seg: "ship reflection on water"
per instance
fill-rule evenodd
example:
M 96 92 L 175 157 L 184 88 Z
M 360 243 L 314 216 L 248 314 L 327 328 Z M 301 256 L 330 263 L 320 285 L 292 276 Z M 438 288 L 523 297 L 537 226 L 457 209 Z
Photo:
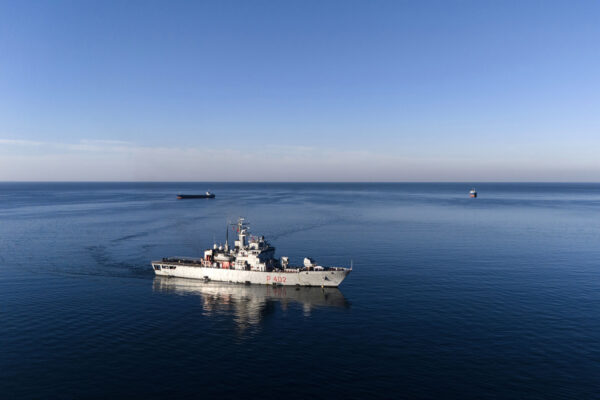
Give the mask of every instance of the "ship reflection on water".
M 156 276 L 153 282 L 153 291 L 173 293 L 181 295 L 196 295 L 201 298 L 205 315 L 210 316 L 222 314 L 233 314 L 236 323 L 240 329 L 256 325 L 275 312 L 278 304 L 281 310 L 286 311 L 292 306 L 299 305 L 305 316 L 309 317 L 313 309 L 325 307 L 349 308 L 350 304 L 338 288 L 300 287 L 287 286 L 247 285 L 217 282 L 206 282 L 199 280 Z

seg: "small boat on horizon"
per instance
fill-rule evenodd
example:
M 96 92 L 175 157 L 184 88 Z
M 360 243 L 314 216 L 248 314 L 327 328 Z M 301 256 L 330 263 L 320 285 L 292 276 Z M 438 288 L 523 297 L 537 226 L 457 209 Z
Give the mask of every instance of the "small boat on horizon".
M 179 194 L 177 195 L 177 199 L 195 199 L 200 198 L 204 199 L 211 198 L 215 198 L 215 194 L 212 193 L 208 191 L 204 194 Z
M 472 188 L 469 193 L 470 193 L 470 197 L 472 198 L 476 198 L 477 196 L 477 190 L 476 192 L 475 188 Z

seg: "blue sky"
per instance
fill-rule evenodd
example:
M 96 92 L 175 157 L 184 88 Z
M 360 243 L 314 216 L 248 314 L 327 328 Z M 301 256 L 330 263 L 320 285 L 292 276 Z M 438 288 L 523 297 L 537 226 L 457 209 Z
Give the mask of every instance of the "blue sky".
M 408 181 L 600 181 L 600 1 L 445 1 L 178 1 L 24 1 L 0 2 L 0 180 L 97 180 Z

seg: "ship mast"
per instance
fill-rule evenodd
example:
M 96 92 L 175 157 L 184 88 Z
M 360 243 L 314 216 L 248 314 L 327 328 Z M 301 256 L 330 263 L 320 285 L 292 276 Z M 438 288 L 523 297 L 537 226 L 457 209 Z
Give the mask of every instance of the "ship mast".
M 238 239 L 239 240 L 235 241 L 235 246 L 239 248 L 239 249 L 243 249 L 246 248 L 246 241 L 245 239 L 247 235 L 247 226 L 244 222 L 244 218 L 239 218 L 237 225 Z
M 225 252 L 229 252 L 228 237 L 228 230 L 229 226 L 227 224 L 226 226 L 226 239 L 225 246 L 224 248 Z

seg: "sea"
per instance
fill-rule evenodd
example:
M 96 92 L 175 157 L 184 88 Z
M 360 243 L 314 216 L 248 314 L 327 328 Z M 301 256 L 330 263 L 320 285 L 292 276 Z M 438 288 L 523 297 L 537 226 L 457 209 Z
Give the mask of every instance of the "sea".
M 309 399 L 600 399 L 600 184 L 539 183 L 0 183 L 0 399 L 203 399 L 218 398 Z M 229 224 L 244 216 L 254 235 L 264 235 L 276 248 L 276 256 L 289 256 L 292 264 L 301 264 L 304 257 L 310 256 L 320 265 L 353 267 L 353 271 L 338 289 L 258 286 L 155 277 L 149 262 L 169 256 L 200 257 L 205 249 L 234 238 Z M 216 199 L 176 200 L 177 193 L 193 194 L 214 191 Z M 480 195 L 473 200 L 468 194 L 473 185 Z

